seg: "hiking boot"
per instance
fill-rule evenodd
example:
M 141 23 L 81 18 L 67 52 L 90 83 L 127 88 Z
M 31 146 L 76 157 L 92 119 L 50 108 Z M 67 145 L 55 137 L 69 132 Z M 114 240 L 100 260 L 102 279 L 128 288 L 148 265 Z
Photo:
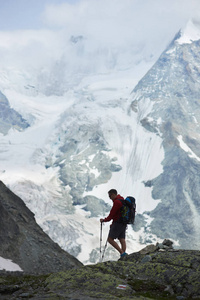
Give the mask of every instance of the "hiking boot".
M 119 256 L 121 257 L 119 258 L 123 258 L 127 255 L 129 255 L 125 252 Z

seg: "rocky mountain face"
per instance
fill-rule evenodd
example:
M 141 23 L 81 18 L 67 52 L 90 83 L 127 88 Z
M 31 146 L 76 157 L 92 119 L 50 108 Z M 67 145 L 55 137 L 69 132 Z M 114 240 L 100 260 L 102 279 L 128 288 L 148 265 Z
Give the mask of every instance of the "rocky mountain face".
M 77 259 L 60 248 L 59 245 L 52 241 L 49 237 L 38 225 L 35 221 L 34 214 L 28 209 L 23 201 L 6 187 L 1 181 L 0 184 L 0 245 L 1 243 L 0 252 L 0 257 L 11 260 L 15 263 L 18 264 L 24 273 L 35 274 L 42 274 L 80 267 L 82 264 Z
M 162 243 L 152 244 L 139 251 L 129 255 L 125 258 L 114 262 L 111 261 L 82 267 L 77 269 L 69 270 L 57 273 L 40 276 L 23 276 L 17 273 L 10 274 L 10 276 L 0 275 L 0 294 L 2 299 L 20 299 L 24 298 L 39 299 L 79 299 L 83 300 L 96 299 L 122 299 L 126 300 L 131 299 L 139 299 L 143 300 L 152 299 L 169 299 L 173 300 L 200 299 L 200 287 L 199 283 L 200 269 L 200 251 L 190 250 L 174 250 L 170 240 L 164 240 Z
M 187 249 L 199 249 L 200 243 L 199 239 L 200 229 L 200 176 L 199 172 L 200 160 L 200 80 L 200 40 L 195 41 L 188 43 L 179 43 L 181 35 L 179 33 L 174 40 L 151 69 L 138 84 L 133 91 L 132 114 L 138 115 L 138 120 L 147 131 L 154 133 L 162 138 L 162 146 L 164 150 L 164 158 L 162 162 L 163 168 L 163 172 L 157 177 L 143 183 L 147 186 L 152 187 L 152 195 L 154 199 L 160 199 L 161 201 L 154 210 L 149 213 L 152 219 L 150 231 L 160 237 L 165 236 L 178 240 L 181 247 Z M 143 118 L 143 101 L 148 102 L 148 105 L 152 107 L 151 111 Z
M 24 119 L 23 118 L 18 112 L 11 108 L 8 100 L 3 93 L 0 92 L 0 132 L 4 134 L 7 134 L 10 129 L 13 128 L 20 131 L 25 129 L 30 126 L 29 125 L 28 122 Z

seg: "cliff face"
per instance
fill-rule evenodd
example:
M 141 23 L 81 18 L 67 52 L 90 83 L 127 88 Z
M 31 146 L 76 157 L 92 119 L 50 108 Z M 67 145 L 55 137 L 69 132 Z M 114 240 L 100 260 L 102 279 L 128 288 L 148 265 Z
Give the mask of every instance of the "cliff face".
M 42 274 L 43 273 L 55 272 L 78 267 L 82 265 L 77 259 L 60 248 L 58 244 L 54 243 L 43 231 L 35 221 L 34 214 L 29 210 L 21 199 L 13 193 L 1 182 L 0 183 L 0 256 L 7 259 L 11 259 L 14 263 L 18 264 L 25 273 L 30 273 L 34 274 L 38 273 Z
M 116 262 L 106 262 L 57 273 L 40 276 L 20 276 L 16 273 L 11 276 L 0 276 L 0 295 L 4 296 L 4 299 L 20 299 L 23 297 L 34 299 L 85 299 L 122 299 L 126 300 L 133 299 L 177 299 L 181 300 L 186 299 L 200 299 L 200 287 L 199 283 L 200 273 L 200 251 L 194 250 L 174 250 L 169 240 L 164 240 L 162 244 L 150 245 L 140 251 L 127 256 L 127 257 Z
M 190 43 L 180 43 L 180 35 L 177 35 L 173 42 L 162 54 L 157 62 L 138 84 L 133 91 L 133 99 L 132 106 L 133 114 L 137 114 L 140 122 L 147 132 L 154 133 L 162 138 L 162 145 L 164 152 L 164 159 L 162 160 L 163 172 L 157 177 L 145 182 L 145 185 L 152 188 L 152 198 L 161 200 L 159 204 L 149 214 L 152 219 L 150 226 L 150 232 L 158 237 L 167 236 L 179 242 L 180 247 L 186 249 L 199 249 L 199 240 L 200 226 L 199 217 L 200 205 L 199 198 L 200 192 L 199 188 L 200 178 L 199 172 L 200 154 L 200 132 L 199 128 L 200 118 L 200 100 L 199 96 L 200 82 L 200 40 L 194 41 Z M 143 109 L 145 100 L 148 107 L 154 107 L 143 117 Z

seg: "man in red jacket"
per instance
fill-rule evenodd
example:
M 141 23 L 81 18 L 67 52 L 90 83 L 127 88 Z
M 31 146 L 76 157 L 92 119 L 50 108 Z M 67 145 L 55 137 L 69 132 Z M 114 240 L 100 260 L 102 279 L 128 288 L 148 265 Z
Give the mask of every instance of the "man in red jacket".
M 126 224 L 120 223 L 119 220 L 121 216 L 120 208 L 121 208 L 123 204 L 120 200 L 124 200 L 124 198 L 118 194 L 116 190 L 112 189 L 108 192 L 109 198 L 113 201 L 113 205 L 108 217 L 104 218 L 105 219 L 100 219 L 100 222 L 108 222 L 111 220 L 113 220 L 112 224 L 111 224 L 109 233 L 108 238 L 108 242 L 119 252 L 121 257 L 123 257 L 128 254 L 124 251 L 126 251 L 126 243 L 125 238 Z M 121 245 L 121 248 L 114 240 L 118 238 Z

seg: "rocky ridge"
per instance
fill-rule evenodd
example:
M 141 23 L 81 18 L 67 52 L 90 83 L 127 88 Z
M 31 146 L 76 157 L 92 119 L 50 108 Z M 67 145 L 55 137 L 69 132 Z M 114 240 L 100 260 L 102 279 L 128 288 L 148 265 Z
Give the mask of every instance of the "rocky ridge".
M 40 227 L 36 222 L 33 214 L 26 206 L 22 199 L 21 199 L 12 192 L 0 181 L 0 257 L 11 260 L 18 265 L 22 269 L 24 273 L 33 274 L 45 274 L 51 272 L 57 272 L 63 270 L 70 269 L 82 266 L 82 264 L 74 257 L 62 249 L 60 247 L 57 243 L 53 242 L 49 237 Z
M 199 188 L 200 178 L 199 172 L 200 156 L 200 132 L 199 128 L 200 120 L 200 100 L 199 96 L 200 82 L 200 40 L 194 41 L 190 43 L 178 43 L 182 33 L 179 33 L 168 47 L 162 54 L 159 59 L 133 90 L 132 94 L 133 100 L 131 105 L 132 113 L 138 115 L 138 121 L 145 129 L 148 133 L 154 133 L 162 138 L 162 146 L 164 150 L 165 156 L 162 162 L 163 172 L 157 177 L 144 182 L 145 186 L 152 187 L 152 198 L 161 200 L 155 209 L 148 213 L 153 220 L 150 225 L 150 231 L 158 237 L 162 238 L 163 235 L 178 241 L 180 248 L 189 249 L 199 249 L 199 236 L 200 230 L 199 215 L 200 207 L 199 198 L 200 192 Z M 145 101 L 152 109 L 144 116 L 143 106 Z
M 178 300 L 191 299 L 200 299 L 200 287 L 199 283 L 200 273 L 200 251 L 194 250 L 174 250 L 170 240 L 165 240 L 161 243 L 156 245 L 152 244 L 146 247 L 139 252 L 133 253 L 118 261 L 110 261 L 93 265 L 84 266 L 77 269 L 63 271 L 58 273 L 42 275 L 43 276 L 23 276 L 15 273 L 0 276 L 0 291 L 1 299 L 20 299 L 24 298 L 39 299 L 82 299 L 86 300 L 93 299 L 140 299 L 174 299 Z

